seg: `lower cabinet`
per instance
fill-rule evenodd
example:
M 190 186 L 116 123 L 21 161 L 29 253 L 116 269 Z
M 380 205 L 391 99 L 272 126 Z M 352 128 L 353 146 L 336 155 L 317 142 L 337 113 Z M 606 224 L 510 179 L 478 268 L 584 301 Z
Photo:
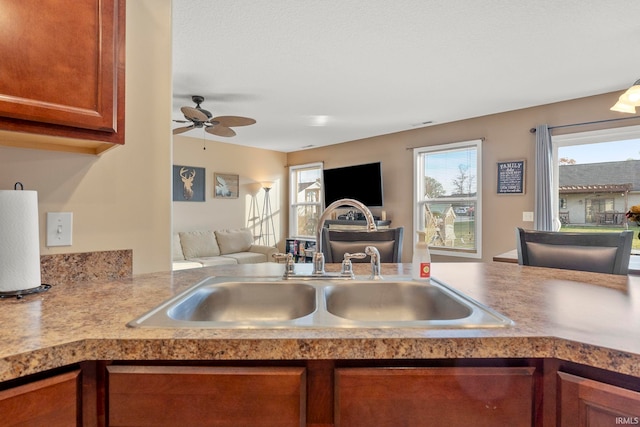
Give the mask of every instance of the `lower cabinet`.
M 363 427 L 432 426 L 531 426 L 534 421 L 534 367 L 501 367 L 497 368 L 477 367 L 443 367 L 439 368 L 353 368 L 337 369 L 335 379 L 335 426 Z
M 624 425 L 640 425 L 640 378 L 615 373 L 596 368 L 553 359 L 440 360 L 426 361 L 326 360 L 301 361 L 175 362 L 86 361 L 64 372 L 54 371 L 0 383 L 0 426 L 81 426 L 92 427 L 109 426 L 322 427 L 475 426 L 525 426 L 594 427 Z
M 0 422 L 1 426 L 56 427 L 81 426 L 80 405 L 80 370 L 75 370 L 70 372 L 35 381 L 0 391 Z
M 640 425 L 640 392 L 630 390 L 563 372 L 558 372 L 558 408 L 557 415 L 559 427 L 592 427 L 624 425 Z
M 306 373 L 303 367 L 215 367 L 189 366 L 124 366 L 115 365 L 107 367 L 107 426 L 164 426 L 269 427 L 306 426 Z

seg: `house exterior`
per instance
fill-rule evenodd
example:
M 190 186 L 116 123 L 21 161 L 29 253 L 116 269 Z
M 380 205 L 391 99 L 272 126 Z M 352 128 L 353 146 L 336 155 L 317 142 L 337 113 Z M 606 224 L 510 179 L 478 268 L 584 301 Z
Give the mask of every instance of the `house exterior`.
M 559 165 L 559 218 L 563 224 L 582 225 L 616 225 L 623 226 L 626 222 L 625 214 L 631 206 L 640 204 L 640 160 L 626 160 L 626 161 L 585 164 Z

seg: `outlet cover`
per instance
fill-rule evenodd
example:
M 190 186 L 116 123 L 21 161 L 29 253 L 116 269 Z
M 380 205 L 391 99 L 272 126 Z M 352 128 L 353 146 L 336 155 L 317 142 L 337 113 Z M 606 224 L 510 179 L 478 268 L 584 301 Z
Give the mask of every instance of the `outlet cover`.
M 534 220 L 534 214 L 535 213 L 531 212 L 524 211 L 522 215 L 522 221 L 527 222 L 533 222 Z
M 60 246 L 72 246 L 72 212 L 60 212 L 56 213 L 52 212 L 47 212 L 47 247 Z

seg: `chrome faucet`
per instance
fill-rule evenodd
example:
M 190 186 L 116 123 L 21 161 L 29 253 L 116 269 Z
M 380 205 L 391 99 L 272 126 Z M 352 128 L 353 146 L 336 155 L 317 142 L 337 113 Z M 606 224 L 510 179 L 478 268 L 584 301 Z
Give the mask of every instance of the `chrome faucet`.
M 360 210 L 364 215 L 367 222 L 367 231 L 369 232 L 377 230 L 374 217 L 370 210 L 362 203 L 354 199 L 344 198 L 346 199 L 340 199 L 330 204 L 323 212 L 319 218 L 316 233 L 316 250 L 313 256 L 313 267 L 312 276 L 325 276 L 325 260 L 322 248 L 322 232 L 325 222 L 333 211 L 337 208 L 346 205 Z

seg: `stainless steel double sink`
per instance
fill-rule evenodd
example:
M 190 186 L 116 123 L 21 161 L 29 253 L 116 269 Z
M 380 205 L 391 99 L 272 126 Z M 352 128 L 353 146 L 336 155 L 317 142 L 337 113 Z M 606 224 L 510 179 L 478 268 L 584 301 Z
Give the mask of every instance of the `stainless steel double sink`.
M 417 327 L 433 329 L 446 328 L 485 328 L 510 326 L 514 322 L 499 313 L 475 301 L 452 288 L 433 279 L 430 283 L 423 283 L 404 278 L 380 280 L 338 280 L 316 279 L 298 280 L 294 279 L 260 278 L 210 277 L 172 298 L 127 325 L 133 327 L 180 328 L 284 328 L 315 327 L 364 328 Z

